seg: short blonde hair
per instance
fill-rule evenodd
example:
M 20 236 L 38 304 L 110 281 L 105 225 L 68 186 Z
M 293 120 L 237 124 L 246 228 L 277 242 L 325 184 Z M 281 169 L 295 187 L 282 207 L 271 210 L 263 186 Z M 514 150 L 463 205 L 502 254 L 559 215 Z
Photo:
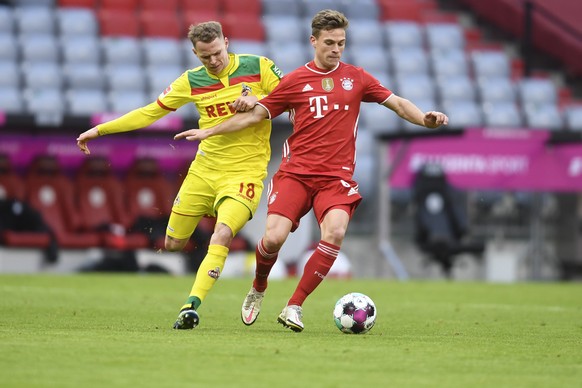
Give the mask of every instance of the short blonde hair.
M 209 22 L 204 22 L 194 25 L 190 25 L 188 35 L 189 40 L 191 41 L 194 47 L 198 41 L 206 43 L 210 43 L 216 39 L 224 37 L 221 24 L 216 21 L 207 21 Z

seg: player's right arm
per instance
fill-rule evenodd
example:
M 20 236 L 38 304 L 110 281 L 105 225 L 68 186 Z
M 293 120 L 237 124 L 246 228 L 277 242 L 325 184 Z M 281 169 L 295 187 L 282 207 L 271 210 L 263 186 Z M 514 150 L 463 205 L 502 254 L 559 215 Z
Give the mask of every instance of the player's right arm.
M 234 115 L 229 119 L 213 127 L 202 129 L 190 129 L 177 134 L 174 137 L 175 140 L 184 139 L 191 141 L 201 141 L 209 137 L 221 134 L 238 131 L 250 126 L 258 123 L 263 120 L 268 118 L 268 112 L 262 105 L 255 105 L 251 111 L 242 113 L 238 113 Z

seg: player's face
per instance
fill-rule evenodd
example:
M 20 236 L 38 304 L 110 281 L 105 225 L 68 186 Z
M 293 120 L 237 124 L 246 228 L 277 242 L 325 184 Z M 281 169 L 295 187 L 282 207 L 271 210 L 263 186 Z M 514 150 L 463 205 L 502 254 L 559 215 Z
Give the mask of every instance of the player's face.
M 201 62 L 207 69 L 209 73 L 217 75 L 228 66 L 229 58 L 227 49 L 228 47 L 228 39 L 225 37 L 224 39 L 218 38 L 209 43 L 198 41 L 193 49 L 194 54 L 198 57 Z
M 345 47 L 346 39 L 346 33 L 344 29 L 338 28 L 340 29 L 325 30 L 321 31 L 318 39 L 311 35 L 311 43 L 315 50 L 315 62 L 317 66 L 323 69 L 328 69 L 330 70 L 336 67 L 340 60 Z

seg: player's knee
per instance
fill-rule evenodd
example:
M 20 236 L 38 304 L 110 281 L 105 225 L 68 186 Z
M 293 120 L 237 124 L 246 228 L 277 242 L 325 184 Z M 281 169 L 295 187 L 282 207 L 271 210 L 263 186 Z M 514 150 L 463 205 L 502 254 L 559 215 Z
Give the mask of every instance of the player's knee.
M 232 241 L 233 237 L 232 229 L 224 224 L 221 223 L 217 224 L 213 233 L 210 240 L 210 245 L 220 245 L 228 247 Z
M 176 239 L 172 237 L 168 236 L 166 236 L 165 241 L 165 249 L 170 252 L 175 252 L 180 251 L 184 248 L 188 241 L 188 239 Z
M 346 232 L 346 228 L 342 225 L 334 225 L 330 228 L 328 228 L 322 236 L 322 240 L 330 242 L 336 245 L 341 245 L 345 236 Z
M 268 252 L 276 252 L 280 250 L 286 239 L 287 234 L 279 233 L 275 231 L 270 231 L 264 235 L 262 240 L 265 247 Z

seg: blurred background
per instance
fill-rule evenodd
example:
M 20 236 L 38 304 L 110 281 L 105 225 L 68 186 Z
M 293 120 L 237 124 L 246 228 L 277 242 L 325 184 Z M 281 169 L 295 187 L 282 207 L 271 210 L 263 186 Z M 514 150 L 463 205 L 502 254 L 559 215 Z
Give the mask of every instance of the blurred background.
M 313 58 L 309 42 L 311 17 L 321 8 L 340 9 L 350 20 L 344 61 L 365 68 L 395 93 L 411 100 L 423 110 L 444 110 L 451 122 L 445 130 L 430 131 L 411 125 L 377 104 L 363 104 L 359 124 L 356 178 L 364 199 L 355 216 L 331 276 L 412 279 L 443 279 L 509 282 L 532 280 L 579 280 L 582 276 L 582 26 L 582 3 L 575 0 L 404 0 L 0 0 L 0 273 L 105 271 L 158 272 L 180 275 L 196 272 L 215 221 L 204 219 L 184 253 L 162 253 L 166 222 L 174 197 L 196 151 L 196 145 L 172 141 L 174 133 L 197 126 L 198 114 L 193 106 L 185 106 L 145 129 L 92 141 L 90 158 L 76 148 L 75 137 L 86 129 L 155 100 L 161 92 L 187 69 L 200 65 L 186 36 L 189 25 L 208 20 L 220 20 L 233 52 L 268 55 L 286 74 Z M 235 240 L 223 276 L 247 276 L 254 272 L 254 246 L 264 231 L 266 208 L 264 197 L 258 212 Z M 320 232 L 311 214 L 283 248 L 273 277 L 297 275 Z M 292 129 L 284 114 L 274 120 L 269 178 L 279 165 L 282 144 Z

